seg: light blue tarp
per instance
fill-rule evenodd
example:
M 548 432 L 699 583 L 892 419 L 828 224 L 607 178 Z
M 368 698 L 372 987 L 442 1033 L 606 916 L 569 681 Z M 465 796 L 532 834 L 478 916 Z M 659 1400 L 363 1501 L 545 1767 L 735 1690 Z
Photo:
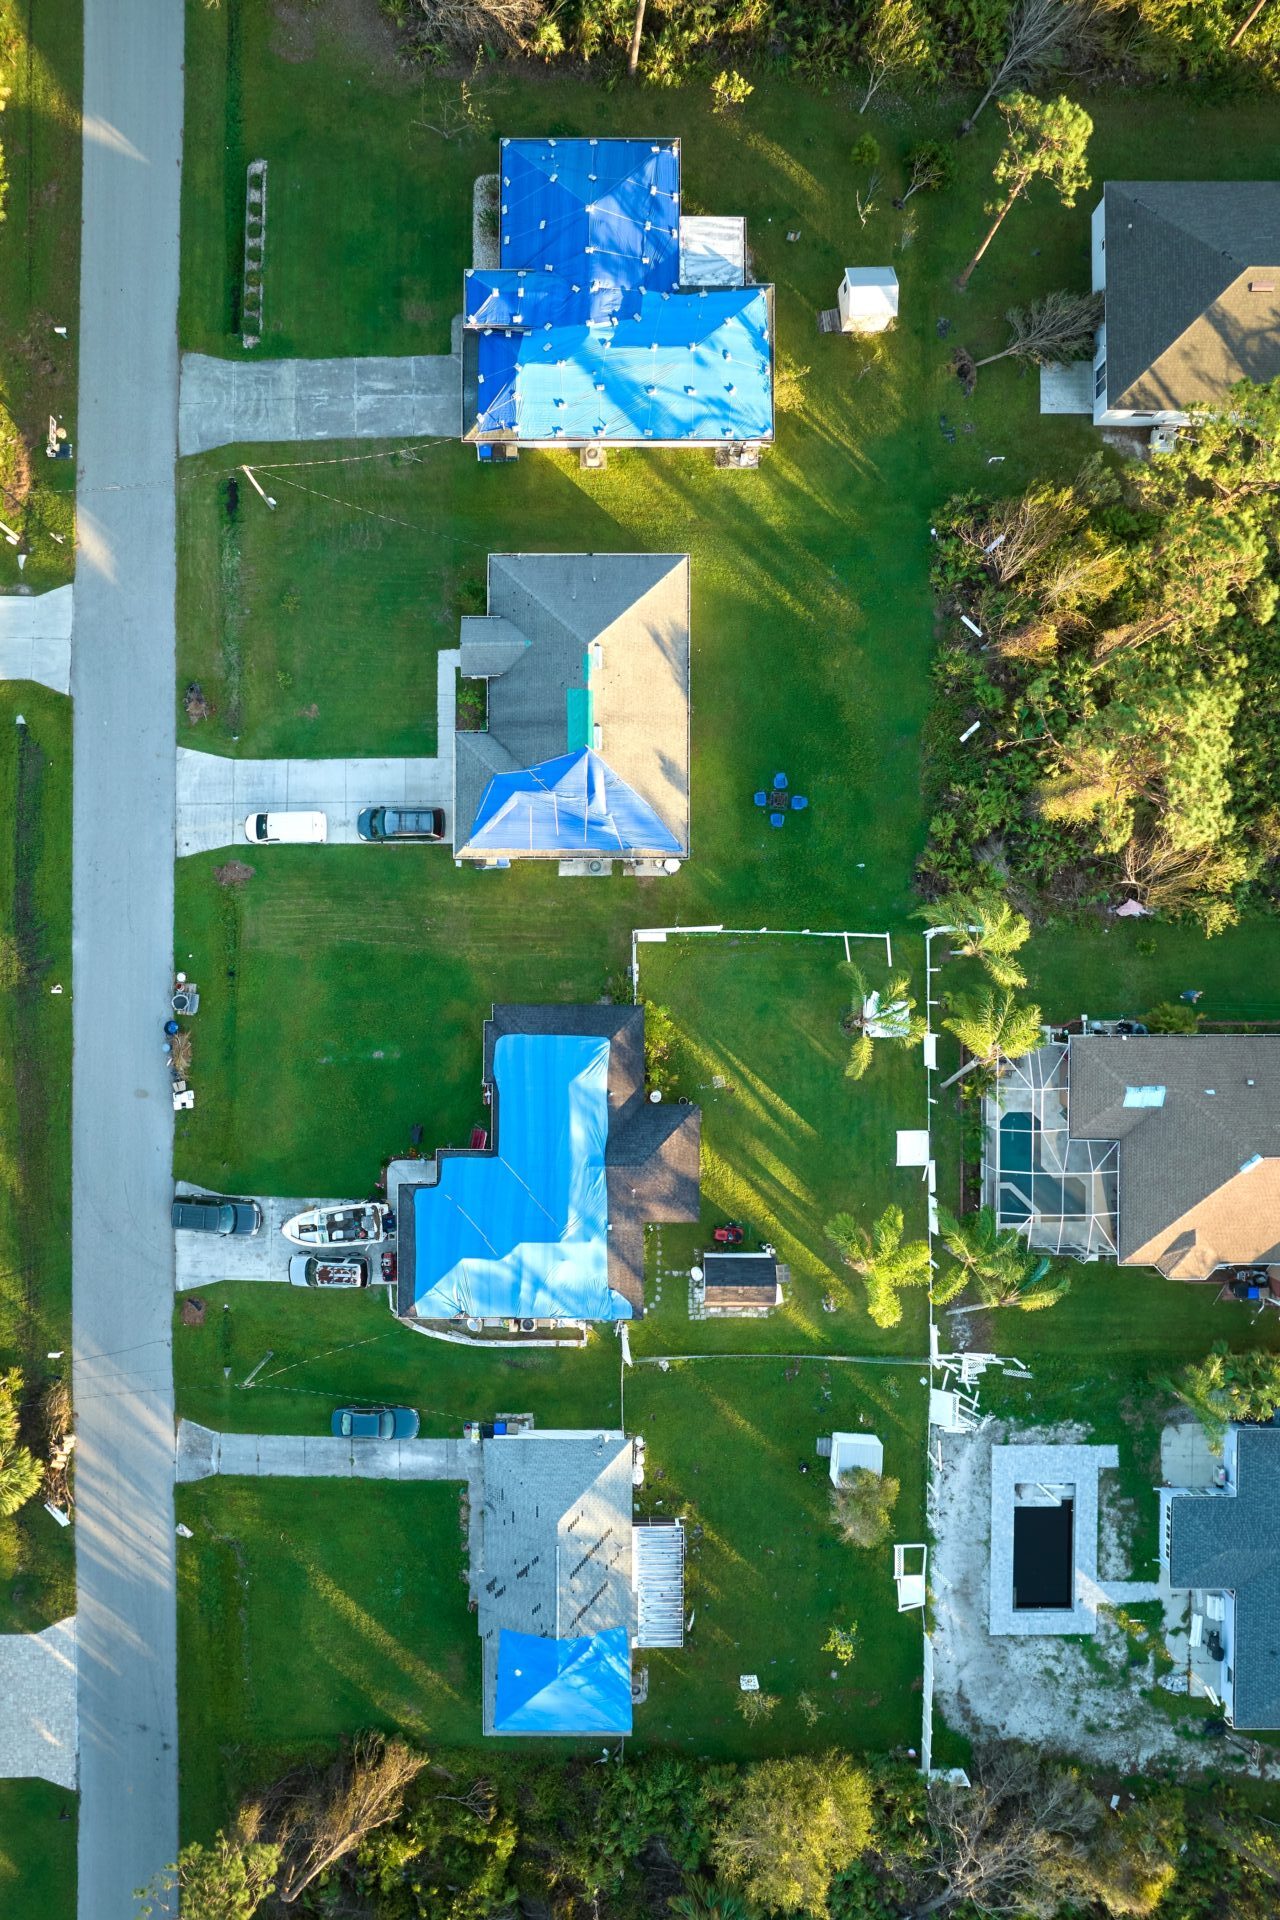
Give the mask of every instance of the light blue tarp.
M 470 272 L 464 297 L 467 328 L 477 333 L 477 414 L 469 429 L 481 436 L 514 433 L 519 440 L 707 442 L 764 439 L 772 434 L 772 353 L 767 296 L 761 288 L 679 289 L 679 154 L 667 142 L 567 140 L 502 142 L 501 267 Z
M 465 842 L 466 849 L 511 855 L 548 851 L 569 855 L 593 852 L 660 855 L 680 853 L 679 842 L 648 802 L 617 776 L 595 750 L 582 749 L 522 770 L 492 776 L 484 789 L 475 820 Z
M 621 1626 L 587 1637 L 558 1640 L 523 1634 L 507 1629 L 500 1630 L 493 1731 L 502 1734 L 560 1735 L 606 1733 L 626 1734 L 632 1731 L 631 1666 L 627 1630 Z
M 502 1035 L 494 1048 L 497 1141 L 495 1153 L 443 1157 L 438 1185 L 418 1189 L 414 1196 L 414 1310 L 422 1318 L 521 1317 L 613 1320 L 632 1317 L 632 1307 L 608 1285 L 606 1145 L 609 1122 L 607 1088 L 610 1042 L 601 1036 Z

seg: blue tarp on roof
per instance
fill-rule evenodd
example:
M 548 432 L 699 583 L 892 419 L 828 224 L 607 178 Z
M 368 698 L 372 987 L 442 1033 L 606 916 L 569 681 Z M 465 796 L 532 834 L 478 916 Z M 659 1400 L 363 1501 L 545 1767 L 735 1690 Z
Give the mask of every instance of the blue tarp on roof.
M 466 325 L 476 334 L 477 413 L 467 430 L 478 435 L 511 434 L 524 441 L 721 441 L 766 439 L 772 432 L 772 356 L 767 295 L 761 288 L 679 289 L 679 152 L 673 144 L 631 140 L 505 141 L 502 146 L 501 267 L 470 272 L 465 287 Z
M 500 1630 L 493 1729 L 498 1734 L 626 1734 L 632 1731 L 631 1666 L 627 1630 L 620 1626 L 583 1638 L 555 1639 L 523 1634 L 507 1629 Z
M 570 855 L 586 852 L 680 854 L 678 841 L 647 801 L 615 774 L 598 752 L 585 748 L 519 771 L 494 775 L 485 787 L 465 848 L 509 855 L 540 852 Z
M 632 1317 L 632 1307 L 608 1285 L 608 1211 L 605 1158 L 609 1120 L 607 1089 L 610 1041 L 600 1037 L 517 1034 L 498 1038 L 493 1069 L 497 1092 L 496 1152 L 442 1158 L 439 1183 L 414 1193 L 414 1311 L 423 1318 L 522 1317 L 612 1320 Z

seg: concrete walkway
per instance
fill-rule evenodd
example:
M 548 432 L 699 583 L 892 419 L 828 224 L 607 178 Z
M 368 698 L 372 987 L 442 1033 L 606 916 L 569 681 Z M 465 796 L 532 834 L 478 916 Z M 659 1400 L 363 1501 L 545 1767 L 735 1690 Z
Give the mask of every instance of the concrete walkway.
M 74 1392 L 77 1418 L 76 1539 L 80 1790 L 78 1905 L 80 1920 L 123 1920 L 137 1911 L 135 1892 L 177 1857 L 178 1765 L 172 1358 L 173 1242 L 170 1222 L 173 1107 L 157 1035 L 171 992 L 173 922 L 175 489 L 178 364 L 176 327 L 183 98 L 183 8 L 172 0 L 84 0 L 83 198 L 78 419 L 78 538 L 71 687 L 74 702 L 72 1215 Z
M 74 1791 L 77 1771 L 76 1708 L 76 1620 L 71 1616 L 37 1634 L 0 1635 L 0 1778 L 40 1778 Z
M 184 456 L 224 445 L 361 439 L 460 438 L 461 394 L 460 357 L 453 355 L 311 360 L 226 360 L 189 352 L 182 356 L 178 449 Z
M 479 1468 L 480 1447 L 462 1440 L 421 1438 L 408 1441 L 349 1441 L 326 1435 L 291 1436 L 221 1433 L 183 1419 L 178 1426 L 177 1479 L 188 1483 L 213 1476 L 366 1478 L 408 1481 L 468 1481 Z
M 0 681 L 30 680 L 63 694 L 69 693 L 72 620 L 74 588 L 69 585 L 41 594 L 0 594 Z
M 329 843 L 358 844 L 357 817 L 362 808 L 377 805 L 408 807 L 440 806 L 446 809 L 446 831 L 451 830 L 455 755 L 456 675 L 462 658 L 458 649 L 442 649 L 437 656 L 437 755 L 430 758 L 248 759 L 178 747 L 176 845 L 179 856 L 236 846 L 249 856 L 243 825 L 249 813 L 261 810 L 319 810 L 327 814 Z

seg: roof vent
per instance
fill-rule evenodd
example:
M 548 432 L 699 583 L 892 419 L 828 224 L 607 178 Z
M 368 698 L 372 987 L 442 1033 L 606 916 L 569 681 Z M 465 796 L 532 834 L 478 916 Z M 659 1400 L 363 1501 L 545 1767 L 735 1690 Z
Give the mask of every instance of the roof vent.
M 1276 283 L 1271 280 L 1255 280 L 1248 283 L 1248 290 L 1252 293 L 1274 293 L 1276 289 Z
M 1263 1157 L 1260 1153 L 1255 1153 L 1241 1164 L 1239 1171 L 1242 1175 L 1262 1164 Z
M 1164 1085 L 1126 1086 L 1123 1102 L 1123 1106 L 1128 1109 L 1162 1107 L 1165 1101 L 1166 1089 Z

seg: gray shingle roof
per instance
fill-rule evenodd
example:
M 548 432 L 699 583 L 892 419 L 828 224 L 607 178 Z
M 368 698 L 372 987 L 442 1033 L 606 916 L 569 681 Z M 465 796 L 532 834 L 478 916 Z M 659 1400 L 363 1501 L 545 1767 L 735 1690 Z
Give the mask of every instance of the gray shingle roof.
M 1280 1254 L 1280 1210 L 1275 1179 L 1280 1167 L 1280 1036 L 1155 1035 L 1129 1037 L 1077 1036 L 1070 1039 L 1068 1128 L 1075 1138 L 1119 1141 L 1119 1258 L 1123 1262 L 1160 1265 L 1167 1272 L 1183 1267 L 1187 1277 L 1229 1261 L 1254 1261 Z M 1126 1088 L 1164 1087 L 1162 1105 L 1125 1106 Z
M 688 556 L 667 554 L 497 554 L 489 556 L 489 616 L 463 618 L 463 673 L 489 676 L 488 736 L 460 734 L 454 814 L 456 851 L 463 856 L 485 782 L 477 783 L 477 738 L 488 738 L 509 756 L 504 766 L 526 768 L 568 752 L 567 695 L 588 686 L 588 650 L 598 641 L 601 657 L 590 673 L 593 721 L 600 727 L 600 753 L 610 768 L 652 807 L 686 853 L 689 845 L 689 700 L 690 656 Z
M 1219 398 L 1240 378 L 1265 381 L 1280 373 L 1280 183 L 1267 181 L 1107 182 L 1104 191 L 1107 406 L 1138 411 L 1174 410 Z M 1273 291 L 1249 289 L 1257 269 Z
M 1280 1527 L 1280 1427 L 1237 1429 L 1236 1492 L 1232 1495 L 1204 1493 L 1176 1494 L 1171 1502 L 1170 1583 L 1176 1589 L 1226 1590 L 1234 1593 L 1233 1718 L 1239 1728 L 1280 1731 Z
M 634 1633 L 634 1603 L 632 1593 L 632 1443 L 620 1432 L 529 1433 L 483 1441 L 477 1555 L 471 1575 L 483 1648 L 484 1732 L 492 1734 L 499 1633 L 503 1628 L 544 1637 L 574 1638 L 622 1625 Z

